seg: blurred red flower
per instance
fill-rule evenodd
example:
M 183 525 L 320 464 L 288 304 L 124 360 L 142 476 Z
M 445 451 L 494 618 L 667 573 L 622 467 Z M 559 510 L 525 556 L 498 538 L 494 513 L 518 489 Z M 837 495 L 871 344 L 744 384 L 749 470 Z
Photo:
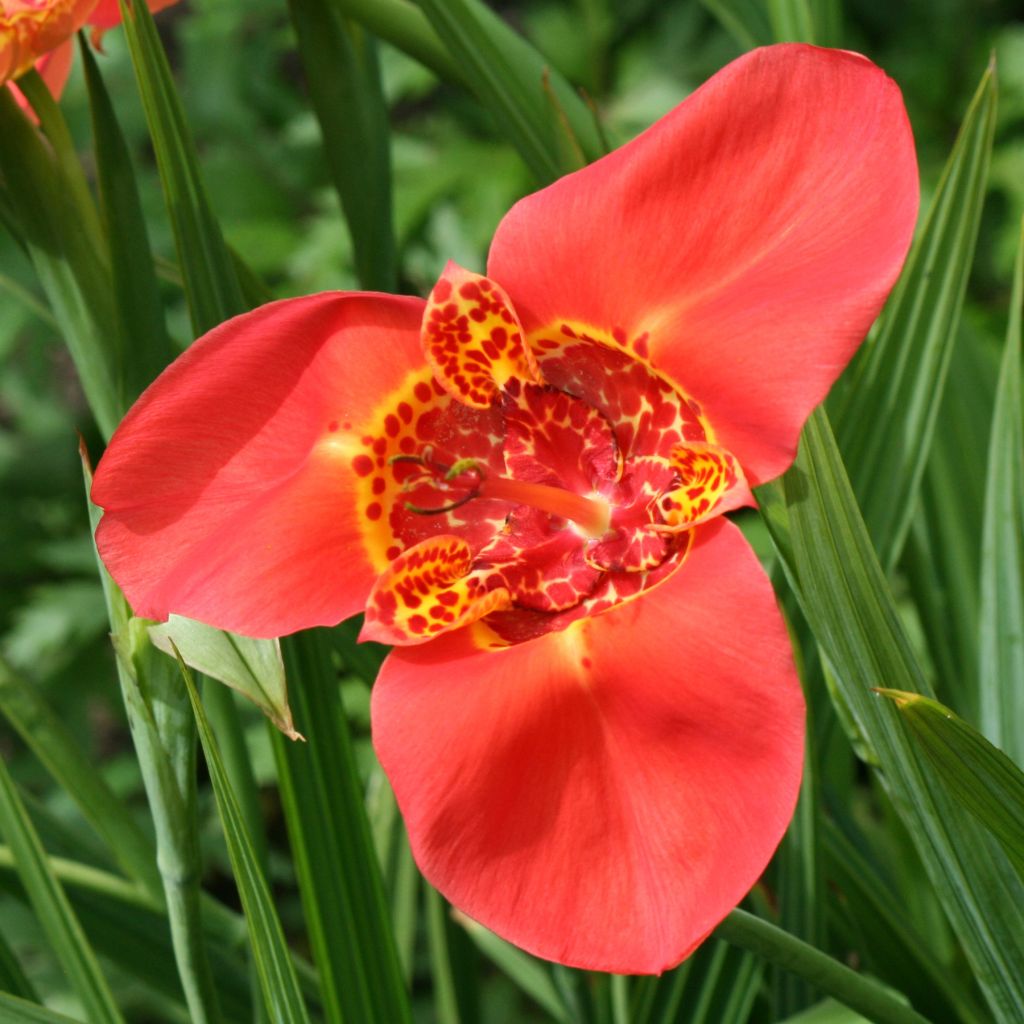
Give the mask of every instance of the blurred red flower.
M 73 36 L 81 27 L 93 26 L 92 43 L 99 45 L 103 32 L 121 22 L 118 0 L 0 0 L 0 86 L 8 83 L 20 105 L 27 110 L 28 104 L 13 81 L 34 66 L 55 98 L 59 98 L 69 76 L 73 55 Z M 148 0 L 149 9 L 155 12 L 173 4 L 178 0 Z

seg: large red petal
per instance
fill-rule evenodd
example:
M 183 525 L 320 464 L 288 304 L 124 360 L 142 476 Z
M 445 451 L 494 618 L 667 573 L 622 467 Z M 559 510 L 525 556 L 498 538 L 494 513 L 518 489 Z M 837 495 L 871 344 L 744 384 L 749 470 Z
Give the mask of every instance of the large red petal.
M 650 359 L 700 403 L 716 435 L 713 440 L 737 455 L 752 485 L 775 476 L 790 464 L 801 425 L 847 362 L 880 308 L 901 267 L 917 217 L 918 187 L 912 136 L 898 88 L 881 70 L 860 55 L 793 44 L 759 49 L 728 65 L 666 117 L 621 150 L 519 202 L 501 222 L 492 245 L 487 273 L 506 289 L 528 333 L 567 319 L 636 339 L 647 331 Z
M 478 650 L 468 629 L 420 647 L 393 650 L 383 667 L 373 693 L 373 740 L 404 815 L 417 861 L 426 876 L 459 908 L 530 952 L 574 966 L 618 972 L 660 972 L 686 956 L 745 894 L 761 874 L 790 820 L 802 771 L 803 703 L 784 626 L 764 571 L 735 526 L 721 519 L 701 527 L 683 568 L 644 595 L 560 632 L 502 650 Z
M 314 625 L 334 624 L 362 608 L 376 575 L 365 547 L 352 458 L 362 431 L 386 396 L 424 364 L 418 338 L 423 300 L 376 295 L 330 293 L 274 303 L 225 323 L 199 340 L 146 391 L 119 427 L 97 469 L 91 497 L 106 510 L 96 536 L 101 556 L 139 615 L 160 620 L 175 612 L 248 635 L 272 637 Z

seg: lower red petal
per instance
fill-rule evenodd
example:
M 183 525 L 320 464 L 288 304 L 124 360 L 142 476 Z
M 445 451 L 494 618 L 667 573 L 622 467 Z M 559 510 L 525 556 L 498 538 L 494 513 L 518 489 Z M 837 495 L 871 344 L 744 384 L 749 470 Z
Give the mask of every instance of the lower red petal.
M 376 575 L 356 464 L 364 430 L 387 397 L 424 366 L 418 338 L 423 301 L 386 296 L 333 293 L 274 303 L 225 323 L 199 340 L 148 389 L 119 427 L 97 469 L 91 497 L 105 512 L 96 536 L 101 557 L 139 615 L 163 620 L 172 612 L 251 636 L 276 636 L 310 626 L 332 624 L 362 609 Z
M 699 528 L 693 548 L 679 571 L 642 596 L 562 631 L 502 650 L 479 650 L 471 629 L 389 655 L 373 692 L 374 743 L 403 811 L 417 861 L 425 874 L 457 907 L 518 945 L 538 955 L 577 967 L 619 972 L 659 972 L 682 960 L 757 881 L 785 830 L 795 804 L 802 767 L 803 702 L 785 629 L 766 576 L 735 526 L 720 519 Z

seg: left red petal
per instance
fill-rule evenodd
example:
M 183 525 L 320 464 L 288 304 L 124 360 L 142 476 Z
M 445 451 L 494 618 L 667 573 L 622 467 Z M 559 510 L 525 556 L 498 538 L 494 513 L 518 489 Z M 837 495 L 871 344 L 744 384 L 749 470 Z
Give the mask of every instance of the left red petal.
M 373 692 L 373 741 L 401 805 L 417 861 L 427 878 L 459 908 L 509 940 L 538 955 L 576 967 L 627 973 L 657 973 L 681 961 L 756 882 L 785 830 L 797 797 L 802 764 L 804 709 L 785 628 L 763 570 L 734 524 L 718 520 L 698 528 L 692 550 L 680 570 L 640 597 L 562 631 L 506 649 L 476 648 L 472 627 L 421 647 L 397 649 L 386 660 Z
M 702 410 L 715 435 L 711 440 L 736 454 L 752 486 L 776 476 L 792 461 L 800 427 L 846 364 L 878 312 L 903 263 L 918 209 L 917 169 L 911 132 L 899 90 L 878 67 L 857 54 L 793 44 L 758 49 L 734 61 L 634 142 L 520 202 L 502 219 L 492 244 L 487 273 L 506 289 L 528 334 L 564 323 L 590 326 L 618 339 L 674 379 Z
M 382 401 L 424 366 L 418 339 L 423 300 L 379 295 L 330 293 L 274 303 L 223 324 L 200 339 L 156 380 L 126 416 L 97 468 L 91 497 L 105 511 L 96 536 L 101 556 L 138 615 L 162 620 L 174 612 L 250 636 L 277 636 L 314 625 L 334 624 L 361 609 L 376 576 L 365 542 L 353 460 L 362 426 L 371 420 Z

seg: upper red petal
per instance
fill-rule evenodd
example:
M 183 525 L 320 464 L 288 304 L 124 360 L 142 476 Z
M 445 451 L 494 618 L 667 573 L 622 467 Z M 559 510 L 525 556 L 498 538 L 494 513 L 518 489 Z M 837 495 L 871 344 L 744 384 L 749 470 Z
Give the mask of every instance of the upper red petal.
M 121 23 L 120 9 L 117 0 L 99 0 L 89 19 L 89 24 L 102 29 L 108 29 Z M 148 0 L 148 8 L 155 13 L 179 1 L 177 0 Z
M 861 55 L 787 43 L 754 51 L 728 65 L 667 116 L 623 148 L 518 203 L 501 222 L 492 245 L 487 273 L 506 289 L 528 333 L 564 319 L 635 337 L 649 331 L 649 358 L 700 403 L 719 444 L 737 455 L 752 485 L 778 475 L 792 460 L 799 431 L 811 408 L 820 402 L 875 318 L 902 265 L 917 216 L 918 186 L 913 141 L 898 87 Z
M 162 620 L 174 612 L 250 636 L 276 636 L 314 625 L 333 624 L 361 609 L 376 576 L 363 542 L 362 518 L 352 466 L 355 439 L 385 397 L 424 365 L 418 338 L 423 300 L 379 295 L 330 293 L 274 303 L 231 320 L 201 338 L 153 383 L 123 420 L 96 471 L 91 498 L 106 511 L 96 534 L 101 556 L 138 615 Z
M 467 629 L 420 647 L 392 651 L 372 693 L 374 743 L 405 817 L 416 859 L 425 874 L 457 907 L 530 952 L 574 966 L 618 972 L 658 972 L 682 960 L 748 891 L 767 864 L 792 815 L 802 771 L 803 703 L 785 629 L 768 582 L 751 550 L 733 524 L 720 520 L 699 528 L 693 549 L 680 570 L 644 595 L 566 630 L 502 650 L 480 650 Z

